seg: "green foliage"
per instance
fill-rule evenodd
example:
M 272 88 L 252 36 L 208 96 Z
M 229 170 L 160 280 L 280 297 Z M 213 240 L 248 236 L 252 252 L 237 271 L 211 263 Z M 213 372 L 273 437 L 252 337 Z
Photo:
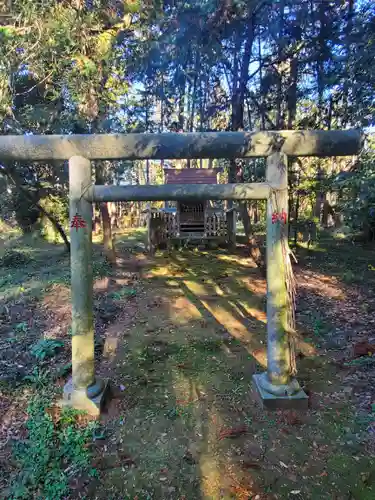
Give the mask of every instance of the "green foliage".
M 230 130 L 234 114 L 240 114 L 241 129 L 309 128 L 316 129 L 368 125 L 373 119 L 374 67 L 367 62 L 374 59 L 373 0 L 343 3 L 338 0 L 332 1 L 324 17 L 317 2 L 233 2 L 230 9 L 212 2 L 157 2 L 132 1 L 116 3 L 116 10 L 107 2 L 97 1 L 78 7 L 69 2 L 13 0 L 14 19 L 22 19 L 22 30 L 16 22 L 0 28 L 0 111 L 6 131 L 42 133 L 156 131 L 179 130 L 183 131 Z M 367 214 L 374 205 L 369 196 L 363 201 L 348 197 L 345 209 L 354 224 L 370 232 L 375 223 Z M 48 193 L 66 189 L 66 179 L 50 165 L 37 165 L 28 183 L 37 185 L 41 179 L 49 182 Z M 240 160 L 241 178 L 246 182 L 262 181 L 265 176 L 265 159 Z M 249 65 L 246 54 L 249 21 L 256 10 L 257 43 L 252 44 L 248 59 L 254 67 L 252 78 L 240 69 Z M 316 194 L 325 183 L 310 179 L 305 183 L 293 183 L 295 188 L 309 190 L 304 200 L 312 206 Z M 18 220 L 26 232 L 39 216 L 35 208 L 18 207 Z M 58 242 L 61 238 L 49 221 L 41 217 L 41 232 L 47 240 Z M 144 169 L 138 167 L 142 162 L 128 162 L 126 177 L 139 181 Z M 164 177 L 160 166 L 153 168 L 154 182 L 160 183 Z M 294 61 L 296 71 L 279 67 L 278 61 Z M 113 171 L 121 162 L 111 162 L 111 181 L 117 176 Z M 305 216 L 311 208 L 306 203 L 298 208 Z M 319 160 L 324 170 L 328 172 L 330 160 Z M 61 207 L 53 205 L 50 210 L 57 215 Z M 231 161 L 219 161 L 227 170 Z M 311 68 L 314 64 L 318 70 L 311 77 Z M 305 159 L 303 169 L 309 179 Z M 375 187 L 368 182 L 369 193 Z
M 23 232 L 27 233 L 31 232 L 34 225 L 37 221 L 40 214 L 39 210 L 35 206 L 31 204 L 29 199 L 21 192 L 15 189 L 12 193 L 12 203 L 15 214 L 16 221 Z
M 35 388 L 39 390 L 43 390 L 47 388 L 51 383 L 51 376 L 50 372 L 48 368 L 42 368 L 35 366 L 31 374 L 24 377 L 23 380 L 26 382 L 30 382 Z
M 26 333 L 28 328 L 28 326 L 26 322 L 22 322 L 15 325 L 14 329 L 16 333 Z
M 62 368 L 59 368 L 55 375 L 56 378 L 62 377 L 66 377 L 70 372 L 71 374 L 72 367 L 72 363 L 70 362 L 60 367 Z
M 69 225 L 69 198 L 64 192 L 62 196 L 51 195 L 40 201 L 41 206 L 49 213 L 53 214 L 54 218 L 60 223 L 63 228 L 67 229 Z M 62 243 L 62 239 L 60 234 L 50 220 L 45 215 L 41 215 L 39 222 L 41 236 L 51 243 Z
M 27 425 L 28 435 L 27 439 L 16 444 L 14 448 L 14 456 L 19 466 L 20 470 L 12 485 L 10 498 L 15 499 L 42 498 L 48 500 L 64 498 L 69 490 L 69 477 L 89 469 L 90 461 L 90 454 L 87 445 L 97 424 L 92 422 L 83 427 L 78 427 L 76 416 L 82 413 L 71 409 L 63 409 L 61 416 L 57 423 L 53 422 L 51 415 L 47 411 L 49 404 L 48 398 L 34 397 L 28 407 L 28 418 Z
M 124 298 L 130 298 L 135 297 L 137 292 L 136 291 L 135 289 L 123 287 L 120 291 L 116 292 L 113 292 L 110 297 L 116 300 L 120 300 Z
M 266 223 L 264 220 L 253 224 L 252 227 L 253 233 L 256 234 L 264 234 L 266 231 Z
M 68 407 L 64 408 L 60 416 L 59 422 L 62 427 L 75 424 L 77 417 L 85 415 L 85 412 L 81 410 L 74 409 L 74 408 L 73 408 Z
M 54 339 L 40 339 L 31 349 L 31 353 L 39 360 L 43 360 L 46 358 L 52 357 L 56 354 L 58 350 L 64 346 L 64 344 L 62 341 Z
M 7 249 L 4 253 L 0 260 L 0 265 L 4 267 L 10 267 L 12 268 L 23 267 L 30 263 L 32 259 L 27 251 L 19 251 L 15 250 Z
M 369 367 L 367 368 L 374 367 L 375 365 L 375 356 L 364 356 L 347 362 L 346 364 L 345 362 L 345 366 L 350 366 L 350 367 L 354 366 Z
M 358 274 L 357 274 L 350 270 L 346 270 L 342 275 L 342 277 L 343 281 L 350 284 L 351 283 L 358 279 Z
M 105 260 L 99 261 L 101 260 L 95 259 L 94 259 L 92 264 L 93 270 L 93 275 L 94 279 L 99 279 L 107 276 L 110 275 L 112 269 L 110 263 Z
M 363 231 L 365 236 L 369 239 L 375 239 L 375 140 L 369 141 L 369 148 L 360 156 L 358 165 L 355 171 L 346 176 L 340 177 L 333 182 L 336 188 L 340 190 L 340 198 L 338 207 L 344 215 L 346 224 L 354 231 Z

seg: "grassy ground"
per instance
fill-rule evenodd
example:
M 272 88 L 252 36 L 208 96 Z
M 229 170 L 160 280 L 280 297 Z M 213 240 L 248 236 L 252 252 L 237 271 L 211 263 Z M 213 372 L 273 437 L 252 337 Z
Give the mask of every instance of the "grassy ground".
M 142 252 L 143 229 L 117 237 L 118 269 L 110 270 L 102 262 L 99 246 L 95 248 L 95 306 L 98 374 L 112 378 L 115 396 L 97 429 L 80 415 L 62 414 L 52 405 L 69 373 L 69 261 L 60 248 L 12 235 L 13 241 L 3 242 L 3 252 L 12 245 L 31 259 L 16 267 L 2 269 L 0 277 L 1 336 L 0 373 L 0 465 L 4 472 L 0 484 L 5 498 L 187 499 L 375 499 L 375 473 L 373 461 L 373 404 L 374 356 L 353 358 L 353 347 L 360 341 L 373 342 L 375 272 L 371 271 L 373 249 L 363 249 L 327 239 L 311 250 L 298 248 L 296 271 L 299 288 L 298 312 L 299 341 L 298 378 L 310 395 L 310 409 L 303 413 L 282 411 L 274 413 L 261 410 L 251 387 L 251 375 L 266 368 L 265 283 L 242 248 L 232 255 L 225 250 L 160 252 L 152 260 Z M 46 457 L 39 468 L 46 471 L 47 482 L 42 473 L 25 478 L 18 471 L 38 455 Z M 30 445 L 16 454 L 14 442 Z M 46 444 L 46 428 L 55 447 Z M 60 457 L 52 449 L 63 449 Z

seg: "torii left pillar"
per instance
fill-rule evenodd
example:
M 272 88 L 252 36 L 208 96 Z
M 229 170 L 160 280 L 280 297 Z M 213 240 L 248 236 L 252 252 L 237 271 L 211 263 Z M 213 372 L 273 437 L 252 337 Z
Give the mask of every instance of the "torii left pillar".
M 108 393 L 108 382 L 95 377 L 94 348 L 93 293 L 92 246 L 92 203 L 84 199 L 85 192 L 92 182 L 91 162 L 80 156 L 74 156 L 69 161 L 69 174 L 70 222 L 74 221 L 70 228 L 71 246 L 71 290 L 72 312 L 72 377 L 64 387 L 64 398 L 63 403 L 74 408 L 86 411 L 91 415 L 98 416 L 105 402 L 105 397 Z

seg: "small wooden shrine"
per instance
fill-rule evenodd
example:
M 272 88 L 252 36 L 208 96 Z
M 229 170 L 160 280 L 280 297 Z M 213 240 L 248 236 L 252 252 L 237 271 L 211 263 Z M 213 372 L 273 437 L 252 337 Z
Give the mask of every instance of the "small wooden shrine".
M 159 245 L 171 242 L 176 243 L 201 242 L 206 243 L 213 240 L 217 243 L 224 243 L 228 241 L 228 224 L 227 218 L 232 216 L 233 211 L 225 211 L 222 205 L 215 204 L 211 201 L 204 200 L 195 202 L 182 199 L 170 204 L 166 204 L 164 208 L 159 210 L 149 208 L 148 229 L 149 249 L 153 250 Z M 218 184 L 218 175 L 222 169 L 208 169 L 188 168 L 184 169 L 164 168 L 165 184 Z

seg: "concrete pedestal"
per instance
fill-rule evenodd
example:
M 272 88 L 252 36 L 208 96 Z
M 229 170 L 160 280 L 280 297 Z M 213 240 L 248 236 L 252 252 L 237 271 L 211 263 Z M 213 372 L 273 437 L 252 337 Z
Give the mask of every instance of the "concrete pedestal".
M 308 397 L 304 391 L 300 387 L 297 381 L 293 379 L 290 384 L 281 386 L 274 386 L 268 381 L 267 372 L 253 375 L 253 385 L 257 396 L 264 409 L 272 410 L 285 409 L 308 410 Z
M 94 385 L 100 388 L 100 392 L 94 390 L 90 395 L 90 389 L 74 389 L 72 379 L 70 379 L 64 387 L 64 389 L 62 405 L 72 407 L 76 409 L 85 411 L 90 415 L 95 416 L 99 416 L 106 402 L 110 391 L 109 382 L 108 380 L 100 380 Z

